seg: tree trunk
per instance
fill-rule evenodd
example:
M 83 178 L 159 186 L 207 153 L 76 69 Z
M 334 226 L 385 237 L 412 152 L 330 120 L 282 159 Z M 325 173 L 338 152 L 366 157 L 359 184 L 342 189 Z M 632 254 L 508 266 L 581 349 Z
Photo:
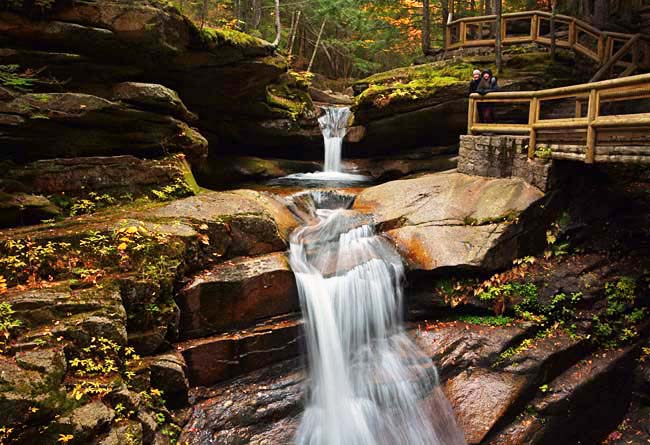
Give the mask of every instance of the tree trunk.
M 502 4 L 502 0 L 496 0 L 495 3 L 496 27 L 495 42 L 496 43 L 495 48 L 496 64 L 497 74 L 499 74 L 501 70 L 502 64 Z
M 203 29 L 205 22 L 207 18 L 208 4 L 208 0 L 203 0 L 201 12 L 201 19 L 200 28 Z
M 294 28 L 290 38 L 288 53 L 289 58 L 291 58 L 295 41 L 296 36 L 298 32 L 301 15 L 301 10 L 299 10 L 296 15 Z
M 275 0 L 275 27 L 276 35 L 274 40 L 272 44 L 276 48 L 278 47 L 281 39 L 281 32 L 282 30 L 280 12 L 280 0 Z
M 551 42 L 550 51 L 550 56 L 552 61 L 555 61 L 556 55 L 556 24 L 557 4 L 557 0 L 551 0 L 551 6 L 550 29 L 550 44 Z
M 310 62 L 308 66 L 307 72 L 311 72 L 317 51 L 320 44 L 320 42 L 324 29 L 326 20 L 323 20 L 317 39 L 312 55 Z
M 423 0 L 423 13 L 422 36 L 422 50 L 425 55 L 429 54 L 431 46 L 430 29 L 430 13 L 429 0 Z
M 252 12 L 250 24 L 250 28 L 254 29 L 258 29 L 260 25 L 261 21 L 262 14 L 262 10 L 261 6 L 262 0 L 252 0 Z
M 441 8 L 442 20 L 443 28 L 444 30 L 448 21 L 449 11 L 449 0 L 441 0 Z
M 593 17 L 593 22 L 595 27 L 602 29 L 606 29 L 609 16 L 609 0 L 595 0 L 594 6 Z

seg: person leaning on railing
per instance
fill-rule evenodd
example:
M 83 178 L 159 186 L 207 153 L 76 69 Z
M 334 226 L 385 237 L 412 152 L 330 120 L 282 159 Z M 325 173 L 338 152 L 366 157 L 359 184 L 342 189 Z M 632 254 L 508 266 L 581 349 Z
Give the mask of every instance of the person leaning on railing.
M 475 68 L 472 75 L 472 79 L 469 84 L 469 93 L 470 95 L 477 92 L 477 89 L 479 84 L 481 80 L 481 76 L 482 74 L 480 70 L 476 69 Z
M 482 75 L 477 87 L 476 92 L 483 95 L 500 90 L 499 89 L 498 82 L 496 77 L 492 75 L 490 69 L 483 71 Z M 482 123 L 495 123 L 494 110 L 494 106 L 488 102 L 482 103 L 478 102 L 478 109 Z

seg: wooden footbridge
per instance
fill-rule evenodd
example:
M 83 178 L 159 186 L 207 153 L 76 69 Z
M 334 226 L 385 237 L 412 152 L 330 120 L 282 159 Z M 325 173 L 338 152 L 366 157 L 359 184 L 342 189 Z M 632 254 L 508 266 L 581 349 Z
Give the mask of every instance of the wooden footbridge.
M 601 67 L 590 81 L 596 81 L 611 77 L 625 77 L 641 70 L 650 70 L 650 36 L 642 34 L 630 34 L 602 31 L 579 19 L 563 15 L 555 15 L 555 45 L 559 48 L 570 49 L 591 59 Z M 551 47 L 551 14 L 543 11 L 527 11 L 502 15 L 501 38 L 503 46 L 533 43 Z M 497 16 L 493 15 L 456 19 L 446 25 L 445 50 L 478 47 L 493 47 L 496 43 Z
M 579 160 L 587 163 L 606 162 L 650 163 L 650 74 L 630 75 L 636 72 L 650 71 L 650 37 L 640 34 L 626 34 L 601 31 L 578 19 L 556 14 L 556 45 L 561 48 L 573 49 L 599 63 L 599 68 L 590 83 L 537 91 L 499 92 L 484 95 L 474 94 L 470 97 L 468 115 L 468 135 L 491 134 L 526 135 L 530 138 L 528 154 L 531 159 L 542 152 L 554 159 Z M 550 45 L 550 14 L 542 11 L 528 11 L 504 15 L 501 28 L 503 45 L 534 43 Z M 496 15 L 454 20 L 447 25 L 446 38 L 446 50 L 495 45 Z M 495 122 L 480 122 L 480 107 L 493 107 L 496 117 Z M 597 79 L 615 77 L 608 80 Z

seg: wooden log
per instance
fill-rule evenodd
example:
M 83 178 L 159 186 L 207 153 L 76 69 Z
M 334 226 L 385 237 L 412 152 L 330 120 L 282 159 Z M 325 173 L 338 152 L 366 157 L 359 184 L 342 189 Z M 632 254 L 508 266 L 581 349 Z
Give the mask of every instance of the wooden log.
M 530 128 L 529 144 L 528 153 L 528 158 L 533 159 L 535 155 L 537 137 L 537 133 L 534 124 L 536 123 L 540 113 L 540 103 L 537 98 L 533 98 L 530 103 L 529 114 L 529 119 L 528 124 Z
M 468 110 L 468 134 L 472 134 L 472 129 L 474 125 L 476 116 L 476 100 L 472 98 L 469 99 Z
M 597 118 L 599 106 L 599 99 L 597 89 L 591 90 L 588 108 L 588 118 L 587 138 L 585 162 L 590 164 L 594 162 L 595 156 L 596 135 L 596 130 L 591 123 Z
M 530 126 L 523 124 L 476 124 L 472 127 L 471 132 L 473 134 L 478 134 L 486 132 L 492 133 L 503 134 L 519 134 L 526 135 L 530 134 Z
M 632 127 L 637 126 L 650 127 L 650 113 L 637 113 L 639 114 L 604 116 L 602 116 L 592 119 L 591 125 L 598 128 L 605 127 Z
M 530 36 L 533 41 L 536 41 L 538 37 L 539 28 L 538 27 L 539 18 L 537 14 L 534 14 L 531 18 L 531 32 Z
M 588 118 L 572 119 L 553 119 L 541 120 L 537 122 L 533 125 L 536 130 L 547 129 L 566 129 L 586 127 L 588 124 Z
M 610 58 L 596 73 L 589 82 L 596 82 L 602 79 L 606 74 L 610 72 L 613 67 L 615 63 L 622 59 L 637 43 L 640 39 L 640 35 L 638 34 L 633 37 Z M 610 46 L 613 45 L 613 41 L 609 39 Z

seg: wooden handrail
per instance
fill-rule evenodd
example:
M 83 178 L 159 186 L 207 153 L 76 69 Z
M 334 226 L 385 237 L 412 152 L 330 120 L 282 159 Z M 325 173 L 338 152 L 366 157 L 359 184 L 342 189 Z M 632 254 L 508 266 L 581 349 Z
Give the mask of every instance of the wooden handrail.
M 641 67 L 650 69 L 650 36 L 638 34 L 630 34 L 602 31 L 584 21 L 574 17 L 563 15 L 556 15 L 555 20 L 559 23 L 563 23 L 569 26 L 569 32 L 568 39 L 556 40 L 556 46 L 571 49 L 597 61 L 602 66 L 594 80 L 599 80 L 605 74 L 609 73 L 616 65 L 624 68 L 622 75 L 630 75 L 637 69 Z M 484 23 L 497 22 L 494 15 L 461 18 L 451 21 L 446 26 L 445 39 L 445 50 L 467 47 L 491 46 L 496 44 L 496 38 L 489 38 L 467 39 L 467 31 L 471 25 Z M 528 35 L 508 36 L 506 27 L 503 28 L 503 44 L 507 45 L 533 42 L 545 45 L 551 45 L 550 38 L 542 36 L 540 32 L 540 20 L 550 20 L 552 13 L 536 10 L 505 14 L 502 16 L 504 21 L 526 19 L 530 21 L 530 31 Z M 579 33 L 587 33 L 597 40 L 597 48 L 590 48 L 580 43 Z M 636 60 L 639 49 L 630 44 L 632 40 L 645 46 L 646 58 Z M 634 51 L 635 62 L 631 64 L 621 61 L 630 51 Z M 624 41 L 623 47 L 614 53 L 615 41 Z M 452 37 L 456 28 L 458 32 L 458 41 L 452 42 Z
M 529 158 L 534 157 L 539 130 L 568 131 L 581 131 L 586 132 L 585 152 L 584 161 L 591 164 L 596 160 L 597 132 L 604 129 L 621 131 L 625 128 L 639 128 L 645 131 L 650 131 L 650 112 L 626 115 L 600 116 L 601 103 L 613 101 L 621 102 L 650 97 L 650 74 L 639 75 L 584 84 L 536 91 L 498 92 L 482 95 L 475 93 L 470 96 L 470 109 L 468 115 L 468 134 L 490 133 L 505 134 L 528 134 L 530 138 L 529 147 Z M 478 108 L 481 103 L 501 104 L 529 103 L 528 124 L 496 123 L 478 123 Z M 574 118 L 542 119 L 540 113 L 542 101 L 569 99 L 575 100 L 575 114 Z M 583 118 L 582 113 L 584 103 L 587 103 L 587 116 Z

